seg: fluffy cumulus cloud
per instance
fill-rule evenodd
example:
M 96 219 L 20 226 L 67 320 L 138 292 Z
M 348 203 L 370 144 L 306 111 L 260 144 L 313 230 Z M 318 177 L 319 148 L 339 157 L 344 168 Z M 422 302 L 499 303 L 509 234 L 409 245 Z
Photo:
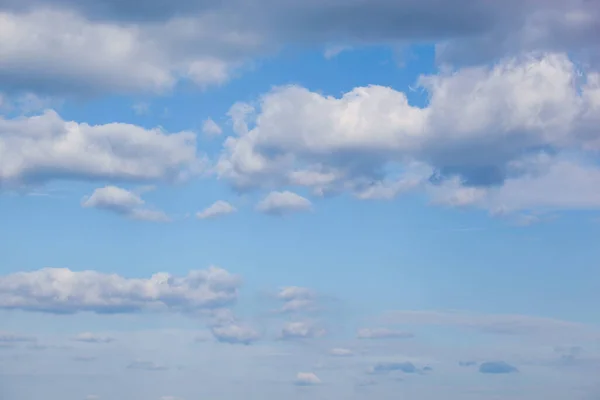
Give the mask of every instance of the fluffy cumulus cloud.
M 7 186 L 40 184 L 53 180 L 70 179 L 150 182 L 155 181 L 172 182 L 184 179 L 199 172 L 203 163 L 196 152 L 196 136 L 190 132 L 182 132 L 170 134 L 160 129 L 147 129 L 134 125 L 123 123 L 112 123 L 101 125 L 92 125 L 63 120 L 55 111 L 47 111 L 39 115 L 12 119 L 0 117 L 0 187 Z
M 95 208 L 109 211 L 135 219 L 158 222 L 167 222 L 171 220 L 164 212 L 146 207 L 145 202 L 138 194 L 119 187 L 111 186 L 106 186 L 101 188 L 95 189 L 93 193 L 82 200 L 82 206 L 88 208 Z
M 256 208 L 259 212 L 271 215 L 281 216 L 282 215 L 307 211 L 311 210 L 312 206 L 311 202 L 307 199 L 295 193 L 288 191 L 273 191 L 257 204 Z
M 240 281 L 238 277 L 221 268 L 211 267 L 209 269 L 192 271 L 186 276 L 177 277 L 167 273 L 159 273 L 147 278 L 129 278 L 115 274 L 107 274 L 95 271 L 74 271 L 64 268 L 47 268 L 30 272 L 18 272 L 0 277 L 0 308 L 53 313 L 75 313 L 79 312 L 112 313 L 125 313 L 145 311 L 162 311 L 191 312 L 214 309 L 229 306 L 236 301 Z
M 219 200 L 214 203 L 203 210 L 197 213 L 196 216 L 199 219 L 204 219 L 213 218 L 230 214 L 234 213 L 238 210 L 229 203 L 223 200 Z
M 600 74 L 580 68 L 566 56 L 557 52 L 503 59 L 492 67 L 470 67 L 419 78 L 419 85 L 429 93 L 429 101 L 423 108 L 410 104 L 405 93 L 383 86 L 358 87 L 338 98 L 319 94 L 297 86 L 279 87 L 263 96 L 254 112 L 232 114 L 238 135 L 225 140 L 223 153 L 217 165 L 218 174 L 240 188 L 292 186 L 308 187 L 318 194 L 348 191 L 360 198 L 391 198 L 406 191 L 422 190 L 427 192 L 435 203 L 478 206 L 499 213 L 537 208 L 584 208 L 600 206 L 600 198 L 594 188 L 599 182 L 600 172 L 595 158 L 600 147 Z

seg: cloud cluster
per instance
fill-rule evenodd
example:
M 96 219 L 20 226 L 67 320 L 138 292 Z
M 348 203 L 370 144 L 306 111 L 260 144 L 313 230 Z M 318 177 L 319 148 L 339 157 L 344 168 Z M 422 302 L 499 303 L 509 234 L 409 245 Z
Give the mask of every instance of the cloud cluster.
M 80 312 L 111 313 L 127 313 L 145 311 L 160 311 L 193 312 L 229 306 L 236 301 L 240 282 L 239 277 L 217 267 L 211 267 L 205 270 L 190 271 L 187 276 L 177 277 L 167 273 L 158 273 L 148 278 L 130 278 L 114 274 L 107 274 L 95 271 L 74 271 L 64 268 L 46 268 L 30 272 L 21 272 L 0 276 L 0 309 L 14 309 L 18 310 L 68 314 Z
M 600 170 L 593 161 L 600 147 L 600 75 L 596 72 L 583 70 L 565 55 L 556 52 L 503 59 L 492 67 L 471 67 L 419 78 L 419 85 L 429 93 L 428 105 L 421 107 L 410 104 L 405 93 L 383 86 L 358 87 L 338 98 L 319 94 L 297 86 L 279 87 L 261 97 L 258 109 L 242 113 L 231 113 L 238 136 L 228 138 L 216 169 L 220 177 L 228 179 L 238 188 L 297 186 L 309 188 L 318 194 L 348 191 L 360 198 L 391 198 L 404 192 L 417 190 L 426 191 L 434 202 L 459 206 L 472 205 L 498 213 L 542 207 L 555 208 L 584 208 L 600 206 L 600 198 L 594 188 L 600 181 Z

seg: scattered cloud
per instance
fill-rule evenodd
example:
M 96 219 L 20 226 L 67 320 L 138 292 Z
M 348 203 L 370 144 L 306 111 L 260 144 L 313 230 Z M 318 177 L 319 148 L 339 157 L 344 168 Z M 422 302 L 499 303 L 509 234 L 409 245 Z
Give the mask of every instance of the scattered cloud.
M 410 332 L 394 330 L 385 328 L 362 328 L 357 333 L 357 337 L 360 339 L 402 339 L 413 338 L 414 334 Z
M 284 303 L 279 311 L 286 313 L 290 312 L 309 311 L 315 310 L 317 307 L 316 301 L 317 295 L 313 290 L 307 288 L 294 286 L 282 287 L 277 294 L 277 298 Z
M 208 207 L 201 211 L 196 214 L 197 218 L 204 219 L 213 218 L 230 214 L 234 213 L 238 210 L 229 203 L 223 200 L 219 200 L 214 203 Z
M 370 373 L 377 374 L 386 374 L 390 372 L 398 371 L 409 374 L 416 373 L 420 371 L 413 363 L 409 362 L 382 362 L 374 365 L 369 371 Z
M 125 189 L 114 186 L 106 186 L 104 187 L 95 189 L 92 194 L 83 198 L 81 204 L 84 208 L 95 208 L 108 211 L 134 219 L 155 222 L 169 222 L 170 218 L 162 211 L 151 209 L 146 207 L 145 202 L 139 195 Z
M 308 211 L 312 209 L 312 205 L 309 200 L 295 193 L 288 191 L 281 192 L 271 192 L 262 200 L 257 205 L 257 210 L 262 213 L 279 216 L 292 213 Z
M 261 338 L 261 334 L 251 327 L 238 324 L 233 323 L 221 326 L 215 326 L 210 329 L 214 337 L 220 342 L 232 344 L 240 344 L 249 345 Z
M 295 384 L 295 385 L 300 386 L 312 386 L 321 384 L 321 381 L 319 377 L 315 374 L 311 372 L 299 372 L 296 377 Z
M 518 372 L 517 368 L 503 361 L 487 361 L 489 362 L 484 362 L 480 364 L 479 368 L 479 372 L 485 374 L 505 374 Z
M 222 134 L 222 129 L 213 119 L 209 118 L 203 121 L 202 130 L 203 133 L 208 136 L 217 136 Z
M 89 332 L 85 332 L 80 334 L 79 334 L 72 338 L 73 341 L 83 342 L 90 343 L 110 343 L 114 341 L 115 341 L 115 339 L 111 337 L 107 336 L 96 335 L 96 334 Z
M 329 350 L 328 354 L 332 356 L 339 357 L 349 357 L 354 355 L 354 353 L 352 350 L 344 348 L 333 348 Z
M 350 46 L 341 45 L 337 45 L 335 46 L 330 46 L 326 48 L 324 52 L 324 56 L 326 59 L 330 59 L 334 58 L 343 52 L 351 50 L 353 48 Z
M 145 115 L 149 113 L 149 104 L 144 102 L 138 102 L 140 103 L 135 103 L 132 107 L 136 115 Z
M 148 278 L 128 278 L 115 274 L 107 274 L 95 271 L 74 271 L 64 268 L 46 268 L 30 272 L 18 272 L 0 277 L 0 309 L 15 309 L 19 310 L 69 314 L 85 311 L 99 313 L 128 313 L 144 311 L 164 311 L 189 312 L 217 308 L 233 304 L 236 300 L 240 281 L 238 277 L 221 268 L 211 267 L 204 270 L 190 271 L 187 276 L 177 277 L 167 273 L 157 273 Z
M 325 330 L 317 326 L 311 322 L 289 322 L 282 328 L 281 335 L 281 339 L 286 340 L 291 340 L 306 339 L 318 337 L 323 336 L 326 332 Z
M 166 366 L 162 365 L 149 361 L 139 360 L 138 360 L 131 362 L 127 367 L 127 369 L 139 370 L 154 371 L 163 371 L 168 369 Z
M 409 325 L 432 325 L 460 327 L 490 334 L 509 335 L 549 335 L 556 334 L 570 336 L 575 335 L 595 337 L 600 333 L 589 326 L 579 323 L 549 318 L 521 315 L 499 314 L 483 314 L 454 311 L 393 311 L 385 314 L 383 319 L 390 323 Z

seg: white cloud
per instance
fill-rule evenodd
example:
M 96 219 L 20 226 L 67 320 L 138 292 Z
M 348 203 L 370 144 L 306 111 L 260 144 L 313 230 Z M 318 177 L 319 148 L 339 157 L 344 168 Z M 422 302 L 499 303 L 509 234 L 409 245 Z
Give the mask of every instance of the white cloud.
M 234 213 L 238 210 L 229 203 L 223 200 L 219 200 L 214 203 L 202 211 L 196 214 L 197 218 L 202 219 L 212 218 L 220 216 L 228 215 L 229 214 Z
M 8 185 L 35 184 L 61 179 L 136 181 L 160 181 L 171 182 L 184 179 L 201 171 L 202 163 L 196 152 L 196 136 L 190 132 L 182 132 L 169 134 L 160 129 L 147 129 L 134 125 L 122 123 L 112 123 L 101 125 L 92 125 L 63 120 L 55 111 L 47 111 L 40 115 L 13 119 L 0 118 L 0 183 Z
M 288 340 L 305 339 L 319 337 L 325 335 L 326 331 L 323 329 L 315 325 L 314 323 L 302 321 L 303 322 L 289 322 L 282 328 L 280 337 L 284 340 Z
M 138 194 L 129 191 L 115 186 L 107 186 L 95 189 L 93 193 L 89 196 L 84 197 L 81 203 L 83 207 L 90 208 L 96 208 L 109 211 L 135 219 L 158 222 L 166 222 L 171 221 L 169 217 L 161 211 L 150 209 L 145 207 L 145 203 Z
M 329 354 L 332 356 L 339 357 L 349 357 L 354 355 L 354 353 L 352 350 L 344 348 L 333 348 L 329 350 Z
M 480 332 L 494 334 L 514 335 L 555 336 L 563 339 L 575 337 L 600 337 L 600 332 L 584 324 L 556 319 L 523 315 L 497 314 L 483 314 L 455 311 L 393 311 L 385 314 L 383 319 L 390 323 L 409 325 L 426 325 L 455 326 L 475 330 Z
M 327 59 L 331 59 L 337 56 L 341 53 L 345 51 L 351 50 L 352 48 L 351 46 L 343 45 L 337 45 L 333 46 L 330 46 L 325 49 L 324 53 L 324 57 Z
M 203 133 L 209 136 L 217 136 L 221 134 L 222 134 L 222 129 L 213 119 L 209 118 L 204 121 L 203 120 L 202 131 Z
M 320 384 L 321 382 L 320 378 L 315 374 L 311 372 L 299 372 L 296 377 L 295 384 L 299 386 L 311 386 Z
M 250 32 L 240 35 L 239 28 L 232 26 L 222 27 L 222 17 L 207 15 L 180 17 L 147 23 L 101 20 L 90 18 L 67 8 L 54 8 L 46 6 L 34 8 L 25 12 L 0 11 L 0 46 L 3 56 L 0 65 L 0 73 L 6 86 L 15 90 L 25 90 L 57 94 L 121 93 L 136 92 L 164 93 L 172 89 L 179 79 L 188 79 L 202 87 L 225 82 L 242 57 L 258 44 L 257 37 Z
M 294 286 L 281 288 L 277 294 L 277 298 L 284 303 L 279 311 L 284 312 L 293 312 L 313 310 L 316 308 L 316 293 L 312 290 L 307 288 Z
M 411 332 L 401 331 L 384 328 L 364 328 L 357 331 L 357 337 L 361 339 L 402 339 L 411 338 L 415 336 Z
M 64 268 L 47 268 L 29 272 L 18 272 L 0 277 L 0 309 L 14 309 L 54 313 L 74 313 L 86 311 L 100 313 L 127 313 L 143 311 L 159 311 L 192 312 L 228 306 L 236 301 L 240 279 L 221 268 L 211 267 L 205 270 L 190 271 L 187 276 L 177 277 L 167 273 L 157 273 L 148 278 L 128 278 L 115 274 L 107 274 L 95 271 L 74 271 Z
M 115 339 L 109 336 L 103 336 L 94 334 L 90 332 L 84 332 L 79 334 L 72 338 L 72 340 L 80 342 L 93 343 L 110 343 L 114 341 Z
M 263 213 L 273 215 L 281 215 L 298 212 L 308 211 L 312 209 L 312 205 L 309 200 L 295 193 L 288 191 L 284 191 L 282 192 L 271 192 L 262 200 L 257 205 L 257 210 Z
M 214 337 L 220 342 L 235 344 L 243 344 L 248 345 L 260 339 L 262 335 L 250 326 L 233 323 L 224 325 L 211 327 L 211 331 Z
M 429 92 L 429 103 L 424 107 L 410 105 L 404 93 L 382 86 L 358 87 L 338 98 L 322 95 L 297 86 L 279 87 L 261 97 L 258 108 L 236 116 L 238 137 L 228 137 L 216 169 L 219 176 L 228 179 L 238 188 L 298 186 L 308 187 L 318 194 L 348 191 L 360 198 L 390 198 L 409 191 L 427 190 L 435 202 L 453 205 L 474 205 L 493 211 L 500 208 L 527 209 L 543 206 L 558 208 L 600 207 L 597 193 L 590 189 L 600 171 L 595 162 L 594 153 L 600 146 L 600 77 L 594 72 L 581 70 L 564 54 L 549 53 L 505 59 L 492 67 L 472 67 L 419 78 L 419 84 Z M 571 190 L 559 192 L 565 185 Z

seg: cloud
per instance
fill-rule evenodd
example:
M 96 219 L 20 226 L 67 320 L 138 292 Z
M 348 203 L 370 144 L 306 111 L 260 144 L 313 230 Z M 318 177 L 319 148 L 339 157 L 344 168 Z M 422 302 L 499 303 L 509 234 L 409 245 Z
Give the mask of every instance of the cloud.
M 219 200 L 214 203 L 202 211 L 196 214 L 197 218 L 202 219 L 214 218 L 215 217 L 222 216 L 234 213 L 238 210 L 228 202 L 221 200 Z
M 431 325 L 460 327 L 477 331 L 482 333 L 502 335 L 546 335 L 596 337 L 599 333 L 587 325 L 573 322 L 556 319 L 523 315 L 499 314 L 483 314 L 454 311 L 393 311 L 386 314 L 383 319 L 390 323 L 409 325 Z
M 484 362 L 480 364 L 479 368 L 479 372 L 485 374 L 505 374 L 518 372 L 517 368 L 503 361 L 487 361 L 489 362 Z
M 290 312 L 295 312 L 315 310 L 316 308 L 316 298 L 317 296 L 315 292 L 309 288 L 293 286 L 281 288 L 277 294 L 277 298 L 285 303 L 281 307 L 280 311 L 285 313 Z
M 209 136 L 217 136 L 221 134 L 222 134 L 222 130 L 220 126 L 213 120 L 209 118 L 203 121 L 202 130 L 203 133 Z
M 467 367 L 476 366 L 477 364 L 477 362 L 473 361 L 461 361 L 457 364 L 461 367 Z
M 221 268 L 211 267 L 204 270 L 195 270 L 182 277 L 177 277 L 167 273 L 157 273 L 148 278 L 129 278 L 114 274 L 107 274 L 95 271 L 74 271 L 64 268 L 46 268 L 30 272 L 21 272 L 0 276 L 0 309 L 15 309 L 29 311 L 70 314 L 80 312 L 109 313 L 128 313 L 146 311 L 158 311 L 189 312 L 209 310 L 230 305 L 236 301 L 240 281 L 238 277 Z
M 81 204 L 86 208 L 95 208 L 110 211 L 133 219 L 157 222 L 169 222 L 170 218 L 162 211 L 150 209 L 145 207 L 145 201 L 137 194 L 129 191 L 125 189 L 114 186 L 107 186 L 95 189 L 91 195 L 84 197 Z
M 92 1 L 54 0 L 41 3 L 37 0 L 3 2 L 0 23 L 6 29 L 0 39 L 4 59 L 0 66 L 0 84 L 14 88 L 51 92 L 165 92 L 181 80 L 191 80 L 202 86 L 220 84 L 228 80 L 238 64 L 249 58 L 293 44 L 314 44 L 343 43 L 353 46 L 415 42 L 437 43 L 436 55 L 440 62 L 465 63 L 482 62 L 531 50 L 571 52 L 592 63 L 598 60 L 598 43 L 594 40 L 600 24 L 600 8 L 595 1 L 529 0 L 509 0 L 501 4 L 464 0 L 448 5 L 437 0 L 379 0 L 375 2 L 307 1 L 300 7 L 293 1 L 274 2 L 266 0 L 251 2 L 228 0 L 217 5 L 202 1 L 155 2 L 141 9 L 129 1 Z
M 37 339 L 34 337 L 10 332 L 0 331 L 0 344 L 7 344 L 22 343 L 35 342 Z
M 318 385 L 322 383 L 320 379 L 317 375 L 311 372 L 299 372 L 296 377 L 295 384 L 295 385 L 300 386 L 311 386 Z
M 63 8 L 45 4 L 22 12 L 0 11 L 0 23 L 4 28 L 0 41 L 0 46 L 3 50 L 3 59 L 0 65 L 0 82 L 5 89 L 13 91 L 30 91 L 55 95 L 83 95 L 111 93 L 167 93 L 181 80 L 190 81 L 202 88 L 226 82 L 240 61 L 259 44 L 258 38 L 251 32 L 242 33 L 235 25 L 221 26 L 227 15 L 219 16 L 204 15 L 175 17 L 171 19 L 149 23 L 98 20 L 98 13 L 86 16 L 69 7 Z M 103 8 L 95 4 L 96 10 Z M 71 40 L 76 35 L 77 41 Z
M 132 362 L 127 366 L 127 369 L 139 370 L 154 371 L 163 371 L 168 369 L 167 367 L 150 361 L 140 360 L 136 360 Z
M 281 339 L 286 340 L 291 340 L 306 339 L 318 337 L 322 336 L 326 333 L 324 329 L 317 327 L 314 323 L 308 322 L 290 322 L 283 327 L 281 331 Z
M 352 350 L 344 348 L 333 348 L 329 350 L 328 354 L 332 356 L 339 357 L 349 357 L 354 355 L 354 353 Z
M 394 330 L 385 328 L 362 328 L 357 333 L 357 337 L 360 339 L 400 339 L 413 338 L 414 334 L 410 332 Z
M 257 210 L 263 213 L 273 215 L 283 215 L 298 212 L 308 211 L 311 210 L 312 206 L 311 202 L 307 199 L 292 192 L 288 191 L 281 192 L 271 192 L 261 201 L 257 205 Z
M 341 53 L 345 51 L 349 51 L 353 48 L 349 46 L 340 45 L 336 45 L 338 46 L 328 46 L 324 52 L 324 57 L 327 59 L 331 59 L 337 56 Z
M 240 344 L 249 345 L 261 338 L 260 333 L 248 326 L 232 323 L 227 325 L 211 327 L 211 331 L 214 337 L 220 342 L 232 344 Z
M 115 339 L 111 337 L 107 336 L 101 336 L 94 334 L 90 332 L 86 332 L 79 334 L 72 338 L 72 340 L 80 342 L 93 343 L 110 343 L 114 341 Z
M 409 362 L 381 362 L 373 366 L 370 370 L 371 373 L 376 374 L 386 374 L 390 372 L 398 371 L 409 374 L 413 373 L 417 373 L 419 370 L 413 363 Z
M 134 125 L 122 123 L 112 123 L 101 125 L 92 125 L 63 120 L 56 112 L 49 110 L 39 115 L 12 119 L 0 118 L 0 186 L 41 184 L 49 181 L 62 179 L 95 181 L 102 180 L 141 182 L 173 182 L 181 180 L 200 172 L 203 163 L 196 155 L 196 136 L 190 132 L 182 132 L 169 134 L 160 129 L 147 129 Z
M 420 77 L 417 83 L 430 94 L 428 104 L 422 107 L 411 105 L 405 93 L 383 86 L 358 87 L 339 97 L 326 96 L 298 86 L 277 87 L 259 99 L 258 106 L 236 117 L 238 136 L 227 139 L 216 167 L 219 176 L 227 179 L 238 189 L 294 187 L 307 187 L 317 194 L 349 192 L 362 199 L 389 198 L 411 191 L 422 191 L 429 195 L 433 203 L 484 208 L 491 212 L 524 210 L 545 207 L 558 209 L 600 207 L 600 197 L 590 189 L 600 177 L 600 168 L 592 161 L 594 152 L 600 147 L 600 133 L 594 128 L 600 120 L 600 75 L 590 70 L 584 70 L 562 53 L 544 53 L 503 59 L 492 66 L 471 67 Z

